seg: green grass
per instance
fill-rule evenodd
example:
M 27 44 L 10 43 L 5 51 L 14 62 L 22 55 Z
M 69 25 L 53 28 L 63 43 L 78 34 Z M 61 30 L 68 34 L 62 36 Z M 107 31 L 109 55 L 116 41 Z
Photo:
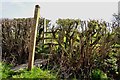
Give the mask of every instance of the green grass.
M 29 71 L 26 69 L 21 69 L 17 71 L 16 72 L 10 69 L 10 65 L 8 65 L 4 63 L 0 63 L 0 76 L 1 74 L 2 78 L 6 79 L 11 78 L 28 78 L 36 80 L 37 79 L 44 79 L 42 78 L 47 79 L 54 79 L 57 77 L 51 73 L 49 72 L 51 71 L 45 70 L 43 72 L 43 70 L 37 67 L 35 67 L 30 71 Z
M 10 65 L 3 63 L 0 62 L 0 76 L 3 78 L 7 78 L 11 76 L 9 75 L 13 73 L 13 71 L 9 68 L 13 65 L 8 64 Z
M 56 77 L 49 73 L 51 72 L 47 70 L 44 71 L 39 68 L 35 67 L 30 71 L 27 71 L 27 69 L 19 71 L 22 73 L 20 74 L 11 76 L 13 77 L 11 78 L 50 78 L 48 79 L 52 78 L 55 79 Z

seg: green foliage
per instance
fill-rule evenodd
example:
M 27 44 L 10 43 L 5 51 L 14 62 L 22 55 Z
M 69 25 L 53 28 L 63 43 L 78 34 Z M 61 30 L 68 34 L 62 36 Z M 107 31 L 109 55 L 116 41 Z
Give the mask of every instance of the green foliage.
M 0 63 L 0 74 L 2 78 L 6 78 L 10 77 L 13 72 L 10 68 L 12 67 L 12 65 L 1 62 Z
M 1 67 L 0 65 L 0 71 L 1 69 L 0 74 L 1 76 L 2 74 L 2 78 L 6 79 L 7 78 L 31 78 L 36 79 L 34 78 L 42 79 L 40 78 L 50 79 L 54 79 L 57 77 L 49 72 L 51 71 L 45 70 L 44 71 L 39 68 L 35 67 L 30 71 L 26 70 L 28 69 L 23 69 L 16 71 L 18 72 L 11 70 L 11 65 L 6 64 L 4 63 L 0 63 Z
M 91 76 L 92 76 L 92 80 L 108 80 L 107 75 L 105 73 L 98 69 L 94 69 L 96 70 L 93 70 Z
M 39 68 L 35 67 L 30 71 L 24 70 L 19 71 L 23 73 L 17 75 L 13 75 L 12 78 L 42 78 L 51 79 L 51 78 L 55 79 L 56 77 L 49 73 L 51 72 L 46 70 L 44 71 Z

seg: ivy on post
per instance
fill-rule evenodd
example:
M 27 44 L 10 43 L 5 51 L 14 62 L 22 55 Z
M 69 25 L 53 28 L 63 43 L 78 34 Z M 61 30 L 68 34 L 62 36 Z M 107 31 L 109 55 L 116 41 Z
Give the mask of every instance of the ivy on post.
M 35 48 L 36 42 L 37 28 L 40 16 L 40 9 L 39 5 L 37 5 L 35 6 L 34 19 L 34 26 L 32 26 L 31 31 L 30 43 L 28 44 L 30 45 L 29 48 L 29 55 L 28 66 L 28 70 L 31 70 L 33 68 L 34 60 Z

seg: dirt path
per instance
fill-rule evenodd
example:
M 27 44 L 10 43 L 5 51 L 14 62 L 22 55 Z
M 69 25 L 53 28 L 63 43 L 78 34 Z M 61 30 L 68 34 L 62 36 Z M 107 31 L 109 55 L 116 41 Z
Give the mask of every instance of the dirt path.
M 34 63 L 34 66 L 39 67 L 43 66 L 41 65 L 47 64 L 45 63 L 49 60 L 46 60 L 36 59 Z M 17 71 L 20 69 L 24 69 L 28 67 L 28 63 L 24 64 L 22 64 L 12 68 L 12 70 Z

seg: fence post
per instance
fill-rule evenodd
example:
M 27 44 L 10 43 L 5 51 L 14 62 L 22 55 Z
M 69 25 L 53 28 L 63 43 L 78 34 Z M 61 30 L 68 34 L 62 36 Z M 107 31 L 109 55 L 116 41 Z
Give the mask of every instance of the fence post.
M 37 28 L 40 16 L 40 9 L 39 5 L 37 5 L 35 6 L 34 19 L 34 26 L 32 26 L 31 31 L 30 43 L 28 44 L 30 45 L 29 48 L 29 55 L 28 68 L 30 70 L 33 68 L 34 60 L 35 48 L 36 42 Z
M 44 32 L 47 32 L 46 21 L 46 19 L 44 19 L 44 26 L 43 37 L 44 35 L 43 42 L 45 45 L 46 41 L 44 38 L 46 37 L 46 33 Z
M 118 23 L 119 25 L 117 26 L 120 26 L 120 0 L 118 3 Z

